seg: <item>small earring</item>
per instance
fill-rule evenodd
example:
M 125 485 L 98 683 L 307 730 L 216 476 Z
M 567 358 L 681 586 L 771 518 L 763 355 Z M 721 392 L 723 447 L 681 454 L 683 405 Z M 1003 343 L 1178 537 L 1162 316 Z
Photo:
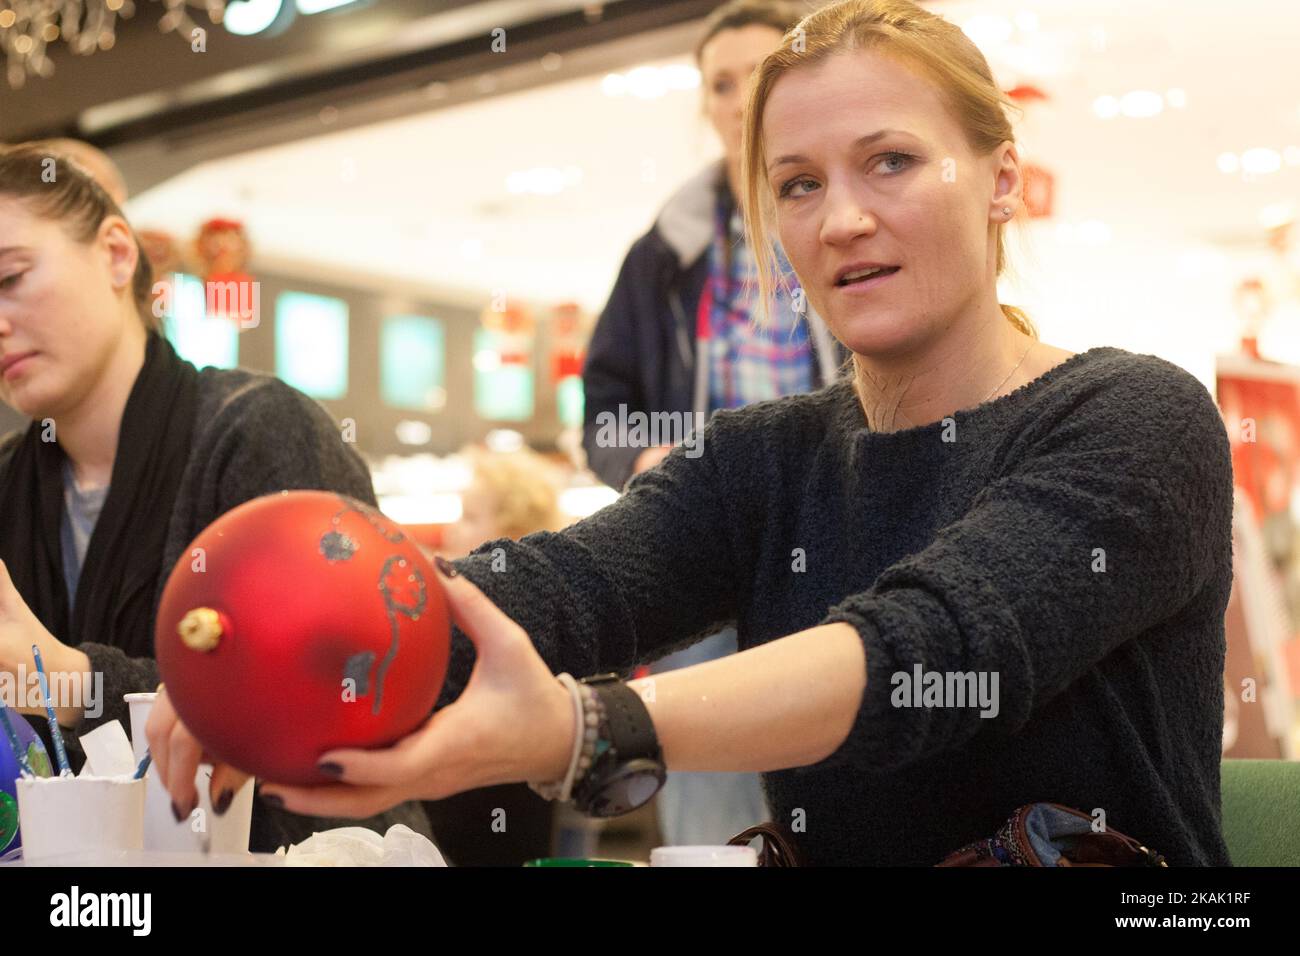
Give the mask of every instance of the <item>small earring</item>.
M 1001 213 L 1005 216 L 1010 217 L 1012 211 L 1010 207 L 1004 206 Z

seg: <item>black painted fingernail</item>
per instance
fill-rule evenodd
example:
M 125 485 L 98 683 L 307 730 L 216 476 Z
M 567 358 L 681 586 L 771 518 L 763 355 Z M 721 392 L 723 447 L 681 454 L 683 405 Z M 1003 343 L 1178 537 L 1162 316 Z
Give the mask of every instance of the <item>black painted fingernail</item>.
M 218 816 L 222 816 L 229 808 L 233 800 L 234 794 L 233 789 L 227 788 L 222 791 L 213 806 L 213 810 Z
M 261 798 L 265 804 L 275 809 L 284 809 L 284 801 L 279 795 L 267 793 L 262 793 Z
M 171 809 L 176 822 L 181 823 L 185 818 L 181 813 L 179 808 L 173 800 L 171 803 Z
M 317 765 L 317 769 L 321 772 L 331 777 L 340 778 L 343 773 L 343 767 L 337 763 L 329 762 L 322 762 Z
M 451 563 L 441 555 L 435 555 L 434 562 L 440 573 L 449 578 L 457 577 L 459 573 Z

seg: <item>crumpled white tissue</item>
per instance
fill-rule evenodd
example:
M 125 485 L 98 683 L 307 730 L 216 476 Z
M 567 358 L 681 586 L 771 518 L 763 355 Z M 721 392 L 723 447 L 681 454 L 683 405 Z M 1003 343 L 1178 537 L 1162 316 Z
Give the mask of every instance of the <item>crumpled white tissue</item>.
M 282 847 L 276 855 L 283 855 L 285 866 L 348 867 L 352 866 L 373 867 L 447 866 L 442 854 L 429 839 L 401 824 L 391 826 L 384 836 L 363 827 L 344 827 L 316 833 L 302 843 L 291 845 L 287 851 Z

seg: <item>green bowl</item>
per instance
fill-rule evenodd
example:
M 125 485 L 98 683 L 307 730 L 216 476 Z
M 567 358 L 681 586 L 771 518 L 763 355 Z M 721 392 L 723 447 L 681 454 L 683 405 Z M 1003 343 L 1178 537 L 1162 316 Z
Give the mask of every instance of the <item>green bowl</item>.
M 527 861 L 522 865 L 526 867 L 633 867 L 634 863 L 625 861 L 602 859 L 570 858 L 540 858 Z

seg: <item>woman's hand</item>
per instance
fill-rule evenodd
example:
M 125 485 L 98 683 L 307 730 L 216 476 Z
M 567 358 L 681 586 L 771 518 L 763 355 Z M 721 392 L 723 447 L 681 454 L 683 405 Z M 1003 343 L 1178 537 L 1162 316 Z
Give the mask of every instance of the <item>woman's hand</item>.
M 286 809 L 311 816 L 369 817 L 410 799 L 439 799 L 464 790 L 510 782 L 559 780 L 568 769 L 574 730 L 573 704 L 569 692 L 555 679 L 534 648 L 526 632 L 464 577 L 442 577 L 454 621 L 473 642 L 478 653 L 471 677 L 459 699 L 436 713 L 420 728 L 386 750 L 336 750 L 322 755 L 320 767 L 344 781 L 336 785 L 297 787 L 267 784 L 261 791 L 263 798 L 281 798 Z
M 213 812 L 221 815 L 250 776 L 227 765 L 218 763 L 204 753 L 201 745 L 179 720 L 164 687 L 160 685 L 146 725 L 146 735 L 155 773 L 172 798 L 172 812 L 178 823 L 187 818 L 198 805 L 195 777 L 200 763 L 210 763 L 214 765 L 210 786 L 210 799 Z
M 30 680 L 37 671 L 32 646 L 39 647 L 47 675 L 62 672 L 88 674 L 91 668 L 89 659 L 83 652 L 62 643 L 48 631 L 24 601 L 13 582 L 4 561 L 0 561 L 0 673 L 12 674 L 19 699 L 5 702 L 21 712 L 45 714 L 43 703 L 38 707 L 26 706 L 26 685 L 17 678 L 21 672 Z M 74 727 L 83 718 L 85 701 L 56 701 L 56 714 L 60 724 L 66 727 Z M 51 686 L 83 686 L 62 681 L 51 682 Z

